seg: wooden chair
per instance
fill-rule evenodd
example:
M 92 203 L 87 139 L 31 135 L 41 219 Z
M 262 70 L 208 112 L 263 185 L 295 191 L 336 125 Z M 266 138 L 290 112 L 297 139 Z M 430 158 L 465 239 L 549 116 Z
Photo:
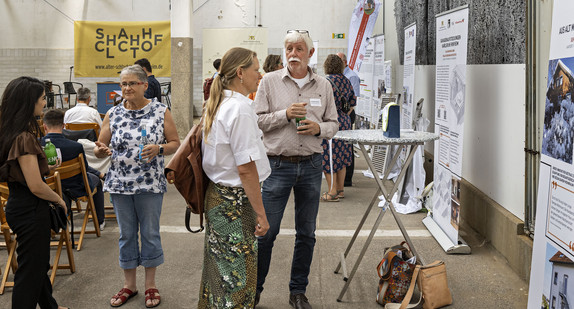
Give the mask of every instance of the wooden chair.
M 79 203 L 82 202 L 87 202 L 81 231 L 74 231 L 74 234 L 79 233 L 80 235 L 77 246 L 77 251 L 81 250 L 85 234 L 96 234 L 98 238 L 101 235 L 94 204 L 93 197 L 96 192 L 97 188 L 92 191 L 89 184 L 86 167 L 84 161 L 84 157 L 81 153 L 77 158 L 63 162 L 61 166 L 56 169 L 60 174 L 60 178 L 63 180 L 81 174 L 84 184 L 85 191 L 87 195 L 76 198 L 76 204 L 80 210 Z M 89 219 L 92 219 L 94 226 L 94 230 L 87 231 L 86 229 Z
M 15 282 L 9 282 L 8 278 L 10 270 L 11 268 L 14 275 L 17 269 L 17 262 L 15 256 L 16 240 L 12 238 L 11 230 L 6 220 L 4 209 L 9 193 L 8 187 L 6 183 L 0 183 L 0 198 L 1 202 L 0 209 L 0 228 L 2 233 L 4 237 L 5 244 L 8 254 L 8 259 L 4 268 L 4 272 L 1 279 L 0 284 L 0 295 L 3 294 L 6 287 L 13 287 Z
M 95 123 L 66 123 L 65 125 L 65 129 L 72 130 L 83 130 L 92 129 L 94 130 L 96 134 L 96 138 L 99 138 L 100 128 L 99 124 Z

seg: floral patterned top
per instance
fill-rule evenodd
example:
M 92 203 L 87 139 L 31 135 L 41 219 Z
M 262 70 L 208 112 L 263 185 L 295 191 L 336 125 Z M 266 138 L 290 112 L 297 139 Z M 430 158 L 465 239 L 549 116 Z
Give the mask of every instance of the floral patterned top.
M 159 102 L 155 99 L 140 110 L 130 110 L 125 108 L 123 103 L 112 108 L 109 112 L 109 123 L 111 134 L 111 139 L 109 147 L 112 151 L 111 164 L 106 176 L 104 190 L 110 193 L 131 195 L 142 193 L 165 193 L 167 189 L 166 179 L 164 175 L 164 156 L 156 156 L 148 163 L 139 158 L 140 150 L 139 146 L 142 139 L 142 125 L 146 124 L 148 144 L 165 144 L 164 127 L 164 118 L 167 106 Z

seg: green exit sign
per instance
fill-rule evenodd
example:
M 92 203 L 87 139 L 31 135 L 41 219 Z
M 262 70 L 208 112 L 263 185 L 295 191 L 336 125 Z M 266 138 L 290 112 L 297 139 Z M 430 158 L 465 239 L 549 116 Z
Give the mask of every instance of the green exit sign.
M 332 38 L 335 39 L 345 39 L 345 33 L 332 33 Z

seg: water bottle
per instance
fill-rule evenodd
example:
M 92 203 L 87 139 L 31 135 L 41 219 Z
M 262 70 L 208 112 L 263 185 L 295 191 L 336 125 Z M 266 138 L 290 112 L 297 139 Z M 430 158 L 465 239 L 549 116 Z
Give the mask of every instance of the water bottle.
M 142 123 L 140 126 L 141 131 L 141 135 L 139 147 L 139 158 L 143 163 L 144 161 L 142 158 L 143 149 L 149 142 L 147 135 L 147 123 L 143 122 Z
M 44 149 L 47 159 L 49 165 L 55 165 L 57 162 L 58 157 L 55 145 L 51 143 L 50 139 L 46 139 L 45 141 L 46 141 Z

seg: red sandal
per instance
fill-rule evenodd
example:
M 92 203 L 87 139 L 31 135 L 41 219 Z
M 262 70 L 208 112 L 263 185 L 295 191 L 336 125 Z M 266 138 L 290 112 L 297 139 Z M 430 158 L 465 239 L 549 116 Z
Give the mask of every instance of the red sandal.
M 148 308 L 153 308 L 158 306 L 161 302 L 161 297 L 159 294 L 159 293 L 158 289 L 154 288 L 150 288 L 145 291 L 145 306 Z M 158 301 L 158 303 L 154 305 L 148 305 L 148 300 L 152 300 L 157 299 Z
M 112 300 L 115 300 L 120 299 L 122 303 L 115 305 L 111 303 L 110 304 L 111 307 L 119 307 L 125 304 L 130 299 L 138 294 L 138 290 L 134 292 L 129 289 L 126 288 L 122 288 L 117 294 L 112 297 Z M 127 296 L 123 295 L 127 293 Z

